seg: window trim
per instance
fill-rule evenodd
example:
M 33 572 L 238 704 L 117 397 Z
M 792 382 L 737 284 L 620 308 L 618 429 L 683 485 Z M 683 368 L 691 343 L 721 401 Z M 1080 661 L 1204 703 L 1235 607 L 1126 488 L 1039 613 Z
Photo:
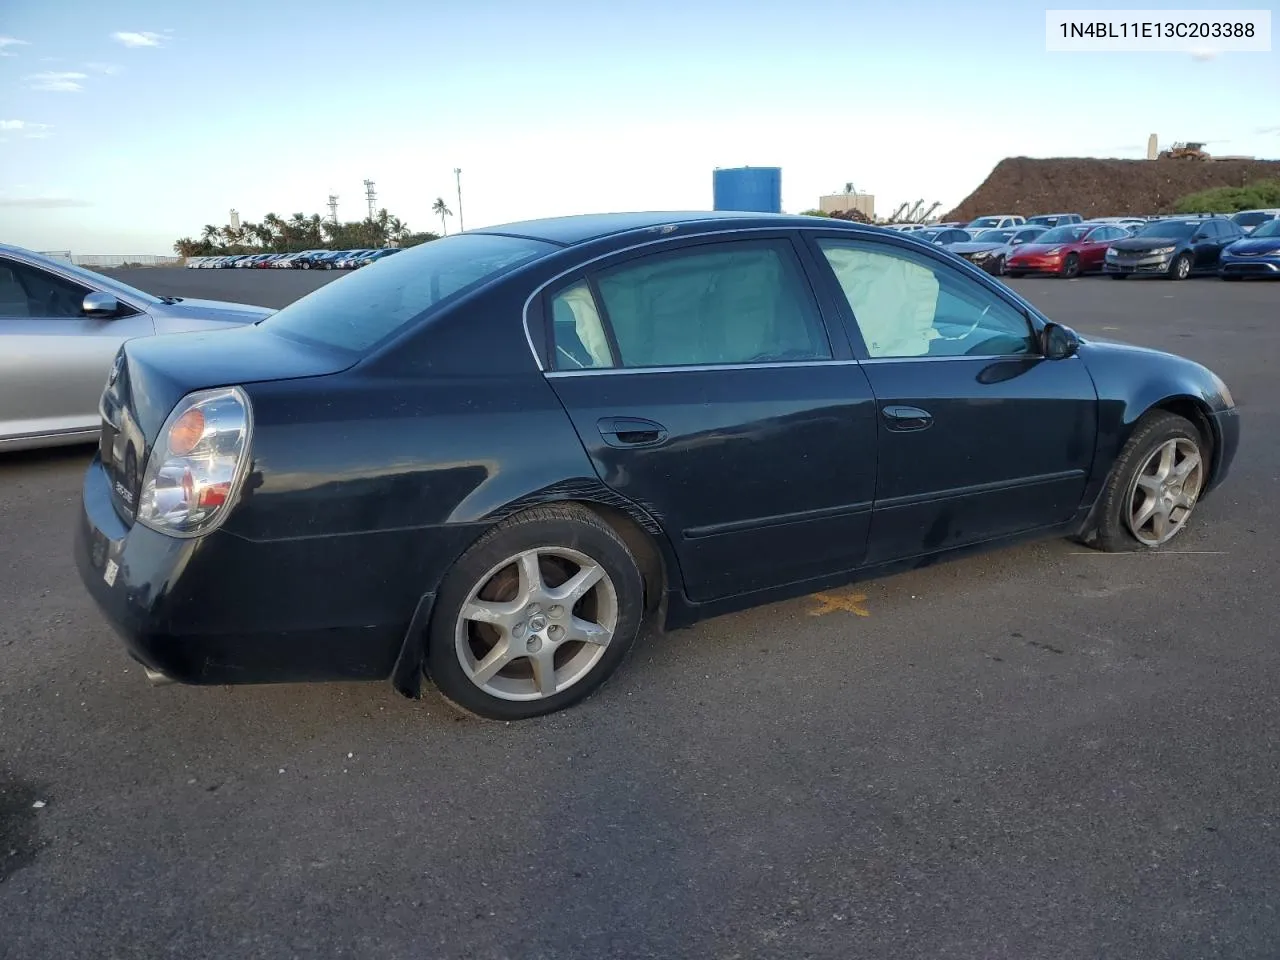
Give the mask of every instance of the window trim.
M 591 259 L 546 281 L 526 301 L 524 315 L 526 336 L 541 371 L 545 376 L 557 378 L 611 374 L 633 374 L 803 367 L 840 362 L 856 362 L 847 343 L 838 336 L 832 325 L 840 320 L 834 317 L 814 281 L 810 252 L 791 229 L 771 227 L 705 233 L 647 242 L 607 253 Z M 743 243 L 763 243 L 790 250 L 792 265 L 808 294 L 812 309 L 828 345 L 831 356 L 819 359 L 744 363 L 667 365 L 625 368 L 606 304 L 598 288 L 597 277 L 601 272 L 635 261 L 700 247 L 729 245 Z M 555 354 L 554 313 L 552 302 L 559 293 L 584 282 L 588 285 L 617 365 L 609 368 L 562 369 Z M 530 305 L 535 305 L 541 314 L 541 332 L 545 345 L 546 363 L 534 348 L 528 320 Z
M 820 282 L 829 289 L 837 292 L 836 308 L 858 360 L 864 364 L 960 361 L 986 361 L 1045 359 L 1039 343 L 1043 324 L 1037 313 L 1009 296 L 983 271 L 963 259 L 953 258 L 956 262 L 950 262 L 932 251 L 914 251 L 921 259 L 930 262 L 932 269 L 948 272 L 974 283 L 1024 319 L 1034 347 L 1034 353 L 899 357 L 871 357 L 851 307 L 839 286 L 839 282 L 821 249 L 820 242 L 829 239 L 853 244 L 876 252 L 898 248 L 911 252 L 911 248 L 901 244 L 883 242 L 882 238 L 840 233 L 827 230 L 814 230 L 806 235 L 805 242 L 811 247 L 821 275 Z
M 543 296 L 546 290 L 565 278 L 583 273 L 592 265 L 624 254 L 670 244 L 748 235 L 756 236 L 771 235 L 788 236 L 799 250 L 810 283 L 823 311 L 824 320 L 838 358 L 828 361 L 807 361 L 847 365 L 868 362 L 867 357 L 859 357 L 848 333 L 842 310 L 848 309 L 841 292 L 834 299 L 815 258 L 821 254 L 811 239 L 816 236 L 851 239 L 883 246 L 917 250 L 935 261 L 942 262 L 936 247 L 907 233 L 881 228 L 861 226 L 842 229 L 826 225 L 793 224 L 783 227 L 714 227 L 682 235 L 641 241 L 598 254 L 560 271 L 535 285 L 524 301 L 521 316 L 525 339 L 538 372 L 550 377 L 561 375 L 546 365 L 552 348 Z M 1037 336 L 1050 320 L 1030 303 L 971 264 L 960 260 L 959 266 L 1016 310 L 1024 313 Z M 611 368 L 591 371 L 564 371 L 565 376 L 648 373 L 655 372 L 655 368 Z M 531 312 L 535 315 L 543 349 L 539 351 L 534 339 Z M 931 358 L 936 360 L 967 359 L 1002 360 L 1014 356 L 992 357 Z M 837 328 L 844 336 L 835 336 Z M 1015 355 L 1025 360 L 1027 354 Z

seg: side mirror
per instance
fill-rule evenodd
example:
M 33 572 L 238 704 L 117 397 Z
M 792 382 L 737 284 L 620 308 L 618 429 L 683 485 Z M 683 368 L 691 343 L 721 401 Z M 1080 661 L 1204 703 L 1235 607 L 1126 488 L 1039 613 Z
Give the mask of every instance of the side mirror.
M 89 317 L 105 318 L 114 316 L 119 311 L 119 304 L 115 296 L 108 293 L 94 291 L 87 294 L 82 303 L 82 312 Z
M 1053 360 L 1066 359 L 1075 355 L 1078 351 L 1080 343 L 1077 334 L 1068 327 L 1051 321 L 1043 329 L 1041 333 L 1041 347 L 1043 355 L 1048 359 Z

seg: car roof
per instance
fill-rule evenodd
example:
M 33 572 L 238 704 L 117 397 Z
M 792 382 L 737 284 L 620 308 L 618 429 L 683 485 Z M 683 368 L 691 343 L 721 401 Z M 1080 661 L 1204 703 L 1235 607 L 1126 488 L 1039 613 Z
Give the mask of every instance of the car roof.
M 497 234 L 535 239 L 563 246 L 571 246 L 623 233 L 692 224 L 705 224 L 720 227 L 787 227 L 801 225 L 812 226 L 818 218 L 835 229 L 863 226 L 852 222 L 831 218 L 806 217 L 797 215 L 723 211 L 653 211 L 642 212 L 577 215 L 515 222 L 466 231 L 470 233 Z

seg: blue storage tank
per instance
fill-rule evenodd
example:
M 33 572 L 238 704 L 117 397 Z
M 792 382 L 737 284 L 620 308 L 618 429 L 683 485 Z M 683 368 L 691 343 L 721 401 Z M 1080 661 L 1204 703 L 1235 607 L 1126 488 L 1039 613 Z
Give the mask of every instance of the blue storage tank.
M 781 169 L 777 167 L 743 167 L 739 168 L 716 168 L 713 173 L 713 209 L 719 211 L 743 211 L 773 213 L 781 213 Z

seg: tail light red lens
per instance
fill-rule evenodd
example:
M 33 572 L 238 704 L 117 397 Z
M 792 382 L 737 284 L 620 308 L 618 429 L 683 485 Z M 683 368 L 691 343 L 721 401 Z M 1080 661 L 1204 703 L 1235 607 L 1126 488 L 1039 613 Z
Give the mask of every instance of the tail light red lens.
M 252 425 L 251 408 L 247 397 L 238 386 L 199 391 L 188 395 L 173 409 L 152 449 L 143 478 L 137 514 L 137 522 L 163 533 L 180 537 L 204 535 L 217 527 L 228 515 L 241 488 L 247 468 Z

